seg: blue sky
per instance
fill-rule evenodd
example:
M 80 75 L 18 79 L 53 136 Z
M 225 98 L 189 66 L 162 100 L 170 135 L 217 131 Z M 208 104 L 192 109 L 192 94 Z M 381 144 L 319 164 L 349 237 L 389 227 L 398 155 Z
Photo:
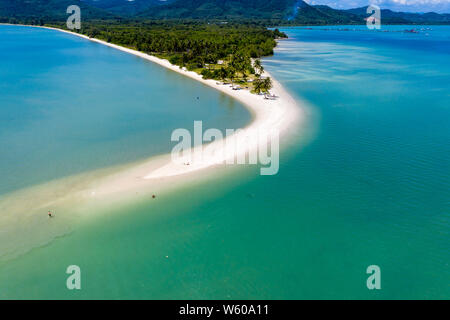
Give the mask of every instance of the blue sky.
M 369 5 L 370 4 L 375 4 L 384 9 L 391 9 L 395 11 L 422 12 L 430 12 L 430 11 L 450 13 L 450 0 L 306 0 L 304 1 L 310 4 L 325 4 L 335 8 L 343 9 L 360 7 Z

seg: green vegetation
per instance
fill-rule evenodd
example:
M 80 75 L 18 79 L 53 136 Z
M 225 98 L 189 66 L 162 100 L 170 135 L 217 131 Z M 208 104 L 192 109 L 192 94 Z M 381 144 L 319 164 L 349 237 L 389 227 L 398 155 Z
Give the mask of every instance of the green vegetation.
M 253 81 L 258 84 L 257 92 L 267 92 L 272 84 L 267 80 L 260 85 L 259 82 L 263 69 L 258 58 L 274 54 L 273 50 L 276 45 L 276 39 L 288 37 L 277 29 L 269 30 L 264 27 L 238 24 L 175 23 L 163 22 L 142 23 L 133 25 L 129 24 L 103 23 L 83 23 L 82 28 L 79 32 L 88 36 L 133 49 L 166 59 L 182 68 L 199 73 L 206 79 L 214 79 L 241 85 L 252 89 Z M 52 25 L 59 28 L 65 28 L 64 24 Z
M 133 49 L 166 59 L 182 68 L 199 73 L 206 79 L 214 79 L 252 89 L 256 83 L 256 92 L 264 92 L 270 90 L 270 81 L 260 79 L 261 70 L 252 66 L 255 59 L 273 54 L 273 50 L 276 45 L 276 39 L 287 36 L 277 30 L 268 30 L 263 22 L 243 21 L 238 22 L 215 20 L 206 21 L 202 19 L 148 20 L 141 18 L 123 18 L 112 12 L 123 10 L 129 13 L 145 6 L 166 8 L 172 4 L 163 5 L 153 0 L 139 0 L 132 3 L 122 0 L 81 1 L 77 0 L 4 0 L 0 5 L 0 22 L 49 26 L 65 29 L 67 16 L 66 10 L 70 3 L 78 5 L 82 8 L 82 29 L 77 32 L 88 36 Z M 295 0 L 269 1 L 263 5 L 258 5 L 258 0 L 237 1 L 237 10 L 246 9 L 268 11 L 274 8 L 283 13 L 277 17 L 285 16 L 286 3 L 293 4 Z M 194 6 L 210 1 L 208 0 L 196 0 L 183 4 Z M 212 1 L 217 5 L 229 6 L 232 1 Z M 180 1 L 173 0 L 172 5 L 180 6 Z M 2 18 L 4 11 L 9 16 Z
M 280 20 L 285 19 L 293 13 L 295 6 L 303 3 L 303 1 L 293 0 L 178 0 L 166 5 L 150 8 L 138 15 L 146 18 L 165 19 L 225 19 L 229 20 L 246 18 L 261 19 L 275 19 Z
M 82 16 L 83 22 L 98 20 L 112 20 L 130 23 L 148 21 L 158 21 L 163 20 L 182 23 L 195 21 L 204 23 L 235 22 L 247 24 L 258 24 L 263 26 L 302 25 L 332 25 L 365 24 L 365 19 L 369 16 L 366 12 L 366 7 L 347 10 L 339 10 L 323 5 L 310 5 L 301 0 L 169 0 L 163 1 L 155 0 L 6 0 L 0 0 L 0 22 L 35 24 L 40 24 L 63 21 L 67 18 L 66 9 L 69 5 L 78 5 L 82 10 Z M 394 12 L 389 10 L 382 10 L 383 24 L 450 24 L 450 14 L 425 13 L 425 14 Z
M 60 21 L 65 21 L 69 15 L 65 12 L 70 5 L 76 5 L 81 8 L 83 20 L 96 19 L 109 19 L 114 18 L 112 14 L 92 6 L 86 5 L 83 1 L 77 0 L 0 0 L 0 23 L 17 23 L 38 25 L 42 25 L 46 23 Z
M 266 92 L 271 88 L 271 80 L 262 78 L 263 70 L 258 58 L 272 54 L 278 38 L 287 37 L 277 30 L 268 30 L 266 26 L 296 25 L 365 24 L 366 8 L 360 8 L 349 10 L 338 10 L 322 5 L 312 6 L 301 0 L 170 0 L 164 1 L 149 0 L 0 0 L 0 22 L 53 26 L 66 29 L 67 9 L 69 5 L 79 5 L 82 13 L 82 28 L 79 32 L 85 35 L 130 48 L 169 60 L 171 63 L 198 73 L 207 79 L 213 79 L 240 85 L 257 93 Z M 424 23 L 431 21 L 441 24 L 450 23 L 450 15 L 430 13 L 424 14 L 396 13 L 389 10 L 382 10 L 383 22 L 413 24 L 415 20 Z
M 387 9 L 381 9 L 381 15 L 383 24 L 403 24 L 407 25 L 416 24 L 424 24 L 428 25 L 433 24 L 443 24 L 445 25 L 450 24 L 450 14 L 440 14 L 431 12 L 427 13 L 419 13 L 399 12 L 395 12 L 391 10 Z M 354 9 L 346 10 L 344 12 L 353 14 L 362 17 L 367 17 L 367 7 L 363 7 Z
M 177 0 L 167 0 L 163 1 L 159 0 L 132 0 L 134 1 L 126 0 L 82 0 L 86 4 L 107 11 L 114 14 L 126 17 L 127 16 L 133 16 L 150 8 L 169 4 Z

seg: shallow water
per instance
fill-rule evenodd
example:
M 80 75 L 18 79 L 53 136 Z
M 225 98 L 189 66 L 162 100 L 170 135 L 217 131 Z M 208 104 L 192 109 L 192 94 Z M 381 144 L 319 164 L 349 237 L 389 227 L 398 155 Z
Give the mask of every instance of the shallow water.
M 169 152 L 174 145 L 170 140 L 171 132 L 177 128 L 192 129 L 194 120 L 203 120 L 204 126 L 222 129 L 242 127 L 250 121 L 251 115 L 240 103 L 195 81 L 186 81 L 185 77 L 137 57 L 57 31 L 15 26 L 0 26 L 0 149 L 2 153 L 0 159 L 0 194 L 58 178 L 94 169 L 131 162 L 157 154 Z
M 265 67 L 294 95 L 306 99 L 313 107 L 309 112 L 308 125 L 281 155 L 280 173 L 275 176 L 258 176 L 258 168 L 247 168 L 224 177 L 212 176 L 209 182 L 188 185 L 174 193 L 164 193 L 155 201 L 144 201 L 125 207 L 111 209 L 105 214 L 92 216 L 71 234 L 12 261 L 0 264 L 0 298 L 168 298 L 219 299 L 376 298 L 449 298 L 450 223 L 450 125 L 450 66 L 449 61 L 450 27 L 437 27 L 419 34 L 369 32 L 360 26 L 361 31 L 339 31 L 328 28 L 286 28 L 291 39 L 281 42 L 275 56 L 264 60 Z M 82 291 L 68 291 L 65 286 L 65 269 L 72 264 L 80 265 L 82 272 Z M 376 264 L 381 268 L 382 290 L 370 292 L 366 286 L 366 267 Z M 409 27 L 383 27 L 400 31 Z

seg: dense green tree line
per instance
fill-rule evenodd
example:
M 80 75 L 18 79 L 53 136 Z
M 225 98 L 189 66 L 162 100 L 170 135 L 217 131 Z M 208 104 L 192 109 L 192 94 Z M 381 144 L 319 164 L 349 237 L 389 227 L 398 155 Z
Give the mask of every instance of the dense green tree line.
M 80 32 L 86 35 L 124 46 L 131 47 L 143 52 L 163 56 L 169 59 L 172 63 L 192 69 L 205 67 L 205 64 L 214 64 L 223 59 L 227 60 L 230 56 L 245 57 L 248 64 L 250 58 L 256 58 L 273 54 L 273 49 L 276 45 L 275 39 L 286 36 L 277 30 L 272 31 L 260 26 L 250 26 L 238 24 L 172 24 L 163 23 L 159 24 L 122 25 L 114 24 L 84 23 Z
M 116 19 L 114 20 L 102 20 L 83 22 L 81 30 L 75 31 L 85 35 L 163 58 L 168 59 L 171 63 L 202 74 L 204 78 L 236 82 L 255 89 L 252 80 L 257 86 L 257 92 L 260 88 L 266 92 L 270 84 L 269 80 L 262 84 L 258 70 L 253 64 L 255 59 L 273 54 L 273 50 L 276 45 L 276 39 L 288 37 L 277 29 L 273 30 L 268 29 L 264 26 L 249 22 L 245 23 L 219 22 L 205 22 L 193 20 L 175 21 L 164 20 L 138 21 Z M 36 25 L 43 25 L 66 29 L 66 22 L 59 22 L 45 23 L 41 20 L 31 22 Z
M 181 22 L 153 21 L 145 23 L 120 23 L 90 22 L 82 24 L 82 28 L 79 32 L 88 36 L 157 56 L 167 59 L 173 64 L 201 73 L 204 78 L 208 78 L 235 81 L 242 83 L 246 83 L 248 77 L 257 75 L 252 60 L 265 56 L 271 55 L 276 44 L 276 39 L 286 37 L 286 35 L 278 30 L 270 30 L 265 27 L 251 24 Z M 56 27 L 65 28 L 63 24 L 56 25 Z

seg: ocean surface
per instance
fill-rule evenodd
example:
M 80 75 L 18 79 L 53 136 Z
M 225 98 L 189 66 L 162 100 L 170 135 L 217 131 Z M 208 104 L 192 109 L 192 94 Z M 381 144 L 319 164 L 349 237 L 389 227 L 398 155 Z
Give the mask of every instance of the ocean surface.
M 0 159 L 0 195 L 24 187 L 94 169 L 121 164 L 169 152 L 173 146 L 170 137 L 173 130 L 179 128 L 192 128 L 194 120 L 203 120 L 205 128 L 239 128 L 248 123 L 252 117 L 244 107 L 227 96 L 194 81 L 187 81 L 183 76 L 137 57 L 57 31 L 17 26 L 0 26 L 0 149 L 2 153 Z
M 368 30 L 364 27 L 282 28 L 291 38 L 281 41 L 274 56 L 264 59 L 264 65 L 294 96 L 308 103 L 306 124 L 286 146 L 280 156 L 280 170 L 277 176 L 258 176 L 259 168 L 250 167 L 213 177 L 207 183 L 192 183 L 176 191 L 162 194 L 157 201 L 141 201 L 125 207 L 114 208 L 79 225 L 73 232 L 12 260 L 0 262 L 0 298 L 115 299 L 323 299 L 328 298 L 385 299 L 450 298 L 450 27 L 383 26 L 382 32 Z M 70 174 L 133 160 L 171 149 L 169 137 L 173 127 L 191 126 L 193 119 L 202 119 L 219 128 L 244 125 L 250 118 L 241 105 L 208 88 L 132 56 L 64 34 L 28 28 L 0 27 L 0 144 L 2 152 L 0 159 L 0 193 Z M 82 273 L 82 289 L 71 291 L 66 288 L 66 267 L 78 264 Z M 368 290 L 366 268 L 375 264 L 381 269 L 381 290 Z M 415 28 L 419 33 L 403 32 Z

